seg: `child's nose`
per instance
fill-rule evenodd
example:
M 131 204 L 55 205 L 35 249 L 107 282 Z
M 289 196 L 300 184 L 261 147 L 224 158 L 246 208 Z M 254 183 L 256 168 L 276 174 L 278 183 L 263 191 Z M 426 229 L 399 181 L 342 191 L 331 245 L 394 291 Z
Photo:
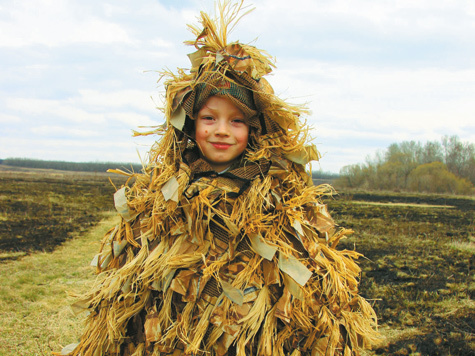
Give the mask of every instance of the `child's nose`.
M 221 136 L 225 135 L 225 136 L 229 135 L 229 130 L 228 123 L 223 120 L 219 120 L 217 123 L 216 132 L 215 130 L 216 135 L 221 135 Z

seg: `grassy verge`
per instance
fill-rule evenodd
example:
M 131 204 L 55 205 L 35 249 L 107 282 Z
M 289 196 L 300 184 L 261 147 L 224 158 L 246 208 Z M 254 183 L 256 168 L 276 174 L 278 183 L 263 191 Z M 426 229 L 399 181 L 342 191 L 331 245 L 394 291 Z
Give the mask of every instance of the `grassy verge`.
M 69 306 L 70 300 L 67 296 L 67 291 L 84 292 L 94 279 L 94 271 L 92 267 L 88 267 L 90 260 L 99 247 L 99 241 L 106 231 L 116 223 L 116 213 L 103 213 L 103 220 L 93 228 L 77 237 L 68 241 L 52 253 L 38 253 L 26 256 L 0 265 L 0 355 L 51 355 L 51 351 L 60 351 L 63 346 L 77 341 L 82 325 L 80 321 L 85 315 L 75 317 L 70 310 Z

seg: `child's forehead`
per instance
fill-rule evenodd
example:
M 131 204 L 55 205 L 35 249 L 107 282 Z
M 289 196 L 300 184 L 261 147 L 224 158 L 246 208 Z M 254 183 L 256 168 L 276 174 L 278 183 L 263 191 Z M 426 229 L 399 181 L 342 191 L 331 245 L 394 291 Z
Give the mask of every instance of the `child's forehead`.
M 246 116 L 242 110 L 230 99 L 224 96 L 210 96 L 199 110 L 199 112 L 207 111 L 220 112 L 227 112 L 235 114 L 239 113 L 239 115 Z

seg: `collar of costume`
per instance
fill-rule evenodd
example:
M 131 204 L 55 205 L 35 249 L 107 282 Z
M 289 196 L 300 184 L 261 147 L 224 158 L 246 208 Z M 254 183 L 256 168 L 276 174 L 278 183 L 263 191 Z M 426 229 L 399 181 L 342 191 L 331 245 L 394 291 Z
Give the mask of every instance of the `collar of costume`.
M 266 176 L 269 171 L 271 164 L 270 160 L 262 159 L 256 162 L 249 161 L 244 157 L 232 164 L 225 172 L 221 173 L 216 172 L 209 164 L 207 161 L 200 157 L 198 150 L 196 147 L 187 151 L 184 155 L 184 163 L 188 165 L 190 170 L 190 184 L 198 180 L 205 178 L 217 179 L 218 184 L 221 183 L 236 186 L 240 190 L 231 194 L 234 198 L 240 195 L 250 186 L 251 181 L 257 178 Z M 191 198 L 193 196 L 187 196 L 187 198 Z M 196 190 L 193 194 L 196 194 Z

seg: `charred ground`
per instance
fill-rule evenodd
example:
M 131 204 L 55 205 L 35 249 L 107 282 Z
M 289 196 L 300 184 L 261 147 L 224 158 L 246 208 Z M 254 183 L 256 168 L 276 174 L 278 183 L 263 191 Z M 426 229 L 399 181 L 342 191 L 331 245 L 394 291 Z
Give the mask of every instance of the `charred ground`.
M 113 194 L 115 190 L 105 174 L 93 174 L 47 171 L 42 170 L 38 171 L 30 170 L 26 171 L 16 170 L 11 172 L 0 171 L 0 252 L 20 252 L 29 253 L 37 251 L 49 252 L 62 243 L 76 234 L 96 224 L 101 217 L 97 212 L 113 209 Z M 0 258 L 0 260 L 11 259 L 8 255 Z M 120 180 L 115 179 L 116 183 L 120 184 Z
M 445 197 L 430 195 L 410 195 L 387 193 L 352 193 L 339 196 L 329 204 L 335 220 L 341 225 L 356 230 L 354 235 L 340 245 L 349 249 L 355 249 L 366 256 L 359 261 L 363 271 L 360 288 L 363 295 L 373 300 L 381 325 L 405 336 L 392 338 L 375 350 L 376 355 L 475 355 L 475 310 L 473 300 L 475 295 L 474 276 L 475 263 L 474 246 L 475 201 L 469 198 Z

